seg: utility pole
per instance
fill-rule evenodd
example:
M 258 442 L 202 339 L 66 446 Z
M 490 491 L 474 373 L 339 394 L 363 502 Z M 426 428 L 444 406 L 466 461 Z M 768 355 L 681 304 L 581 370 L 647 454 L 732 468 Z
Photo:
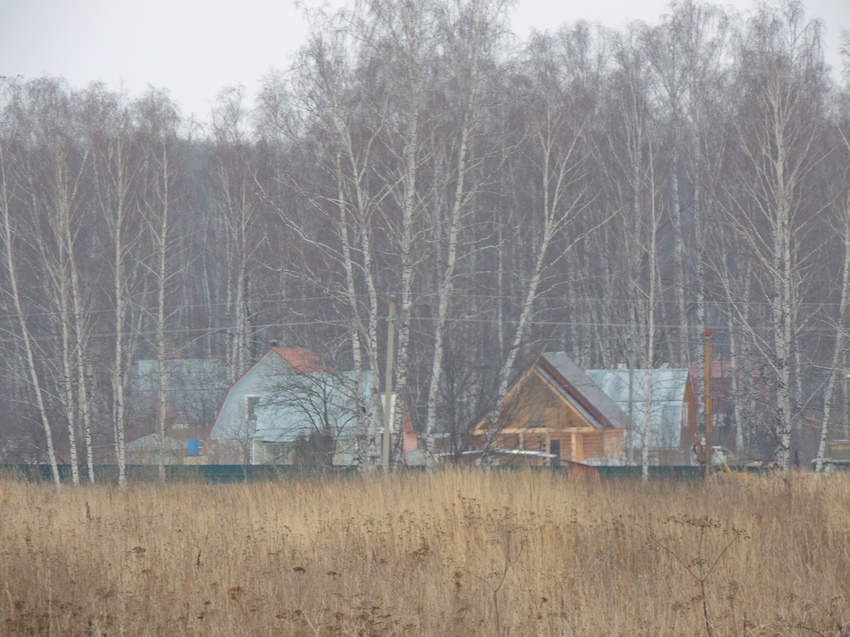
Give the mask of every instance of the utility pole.
M 392 398 L 392 385 L 394 357 L 394 337 L 396 310 L 395 296 L 391 296 L 389 302 L 387 347 L 386 354 L 385 385 L 384 408 L 383 418 L 382 465 L 383 474 L 387 475 L 389 471 L 391 432 Z
M 711 347 L 712 329 L 705 329 L 705 395 L 704 399 L 705 405 L 705 448 L 704 452 L 705 462 L 705 479 L 708 480 L 711 474 L 712 450 L 712 435 L 713 431 L 712 420 L 711 385 L 711 368 L 712 358 Z
M 632 465 L 634 458 L 635 437 L 634 414 L 634 367 L 635 359 L 633 354 L 631 337 L 629 334 L 625 349 L 626 363 L 628 367 L 628 414 L 630 434 L 626 450 L 627 462 Z M 647 425 L 650 418 L 646 418 Z

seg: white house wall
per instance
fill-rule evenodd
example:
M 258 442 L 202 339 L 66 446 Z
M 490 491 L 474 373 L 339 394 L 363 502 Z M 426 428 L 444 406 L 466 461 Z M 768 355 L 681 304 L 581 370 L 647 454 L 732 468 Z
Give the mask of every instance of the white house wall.
M 278 375 L 288 371 L 289 365 L 276 354 L 270 352 L 259 361 L 240 378 L 229 390 L 220 410 L 214 427 L 211 433 L 211 438 L 219 440 L 249 440 L 254 432 L 248 430 L 246 397 L 254 395 L 261 396 L 268 391 L 269 384 Z

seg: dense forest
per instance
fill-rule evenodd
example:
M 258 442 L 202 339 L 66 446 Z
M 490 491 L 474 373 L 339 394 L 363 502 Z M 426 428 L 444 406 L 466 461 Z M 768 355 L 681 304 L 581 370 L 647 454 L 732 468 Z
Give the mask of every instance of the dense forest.
M 501 0 L 373 0 L 333 14 L 314 16 L 312 34 L 288 68 L 269 74 L 251 109 L 240 88 L 222 90 L 207 125 L 185 120 L 163 90 L 130 97 L 98 86 L 72 88 L 59 78 L 0 81 L 0 460 L 89 465 L 108 457 L 122 466 L 126 439 L 163 429 L 169 418 L 163 380 L 151 414 L 140 414 L 130 388 L 137 361 L 156 361 L 160 372 L 173 359 L 219 359 L 231 381 L 264 352 L 270 340 L 311 349 L 333 369 L 384 374 L 389 306 L 395 306 L 393 386 L 406 401 L 417 432 L 461 434 L 485 414 L 502 406 L 511 383 L 542 350 L 565 350 L 584 368 L 685 366 L 702 362 L 704 329 L 714 330 L 714 355 L 732 368 L 730 422 L 735 422 L 741 458 L 774 458 L 781 467 L 822 454 L 827 438 L 848 437 L 846 336 L 850 279 L 850 90 L 825 63 L 821 25 L 794 2 L 760 7 L 744 19 L 705 2 L 675 2 L 656 25 L 636 23 L 619 32 L 578 22 L 518 43 L 509 30 Z M 375 383 L 361 420 L 364 437 L 380 418 L 380 387 Z

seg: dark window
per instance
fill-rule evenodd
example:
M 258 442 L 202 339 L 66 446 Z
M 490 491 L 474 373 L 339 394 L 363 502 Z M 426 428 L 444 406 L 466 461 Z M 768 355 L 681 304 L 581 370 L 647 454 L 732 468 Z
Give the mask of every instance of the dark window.
M 246 396 L 246 403 L 247 417 L 249 421 L 256 421 L 257 416 L 256 412 L 256 408 L 259 401 L 260 396 Z
M 553 467 L 560 467 L 560 455 L 561 451 L 560 446 L 560 440 L 551 440 L 549 444 L 549 453 L 554 455 L 555 457 L 550 460 L 550 465 Z

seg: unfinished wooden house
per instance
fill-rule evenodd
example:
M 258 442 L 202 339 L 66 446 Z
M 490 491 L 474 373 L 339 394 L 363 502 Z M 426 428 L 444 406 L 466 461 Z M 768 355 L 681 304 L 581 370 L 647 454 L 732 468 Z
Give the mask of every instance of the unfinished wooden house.
M 496 464 L 556 464 L 563 460 L 596 465 L 641 464 L 645 447 L 651 465 L 687 465 L 692 463 L 691 448 L 697 437 L 697 404 L 688 369 L 659 368 L 651 369 L 582 370 L 563 352 L 542 354 L 532 366 L 511 388 L 501 413 L 491 415 L 476 425 L 470 457 L 488 456 Z
M 473 432 L 472 455 L 483 453 L 495 464 L 542 464 L 557 465 L 561 460 L 597 464 L 624 464 L 626 460 L 626 434 L 629 424 L 627 415 L 563 352 L 542 354 L 510 389 L 501 413 L 493 414 L 479 422 Z

